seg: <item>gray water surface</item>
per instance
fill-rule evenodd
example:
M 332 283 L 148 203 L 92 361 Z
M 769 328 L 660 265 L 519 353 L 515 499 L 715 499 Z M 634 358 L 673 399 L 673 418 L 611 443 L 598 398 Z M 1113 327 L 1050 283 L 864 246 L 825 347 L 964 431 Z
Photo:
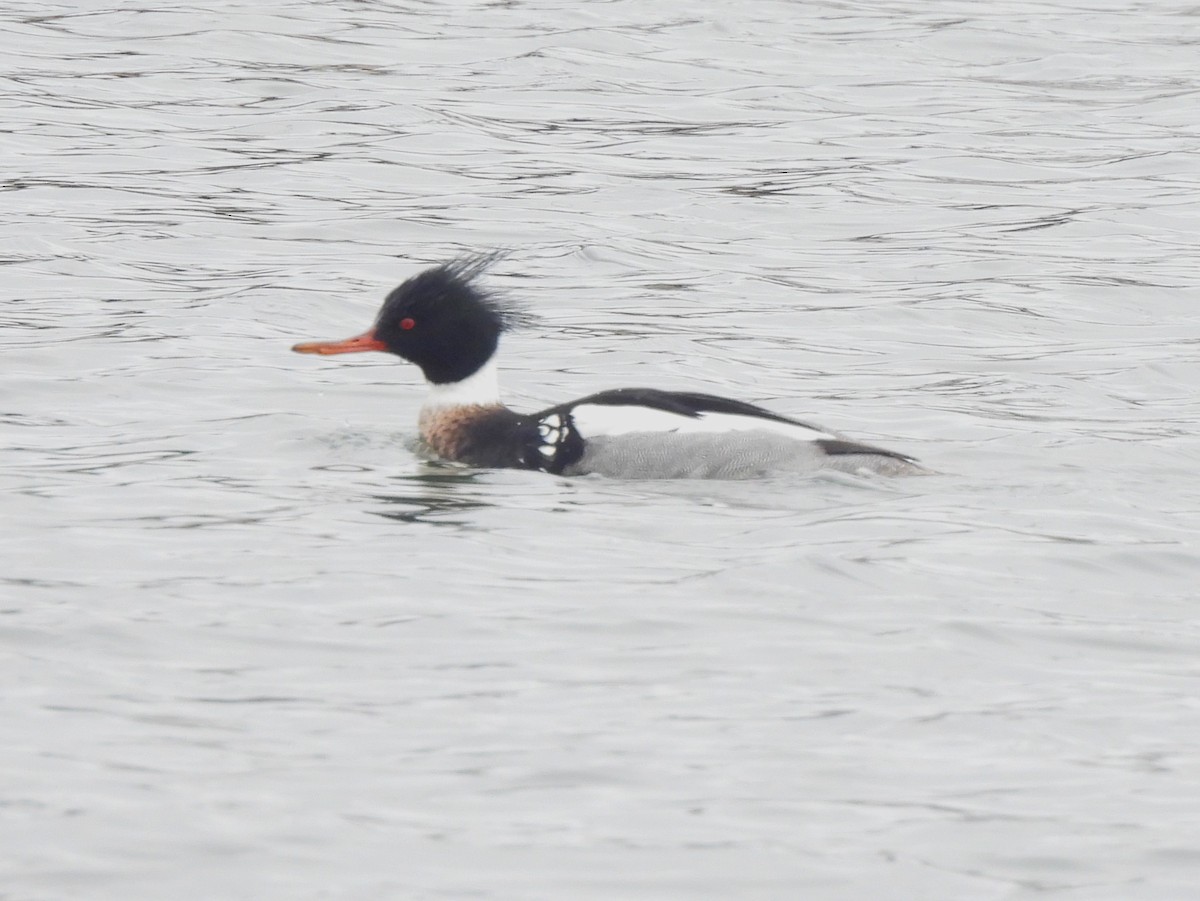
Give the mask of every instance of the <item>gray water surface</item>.
M 0 257 L 4 279 L 0 665 L 0 899 L 102 899 L 1073 899 L 1129 901 L 1196 898 L 1200 875 L 1200 440 L 1200 262 L 1200 17 L 1194 3 L 924 2 L 563 3 L 199 2 L 182 5 L 16 2 L 0 10 Z M 511 250 L 489 279 L 541 319 L 505 342 L 507 399 L 526 410 L 623 384 L 699 390 L 742 398 L 919 457 L 942 475 L 898 481 L 837 476 L 741 482 L 624 482 L 431 465 L 411 451 L 422 392 L 417 371 L 389 358 L 298 358 L 291 343 L 359 333 L 388 289 L 426 264 L 494 247 Z

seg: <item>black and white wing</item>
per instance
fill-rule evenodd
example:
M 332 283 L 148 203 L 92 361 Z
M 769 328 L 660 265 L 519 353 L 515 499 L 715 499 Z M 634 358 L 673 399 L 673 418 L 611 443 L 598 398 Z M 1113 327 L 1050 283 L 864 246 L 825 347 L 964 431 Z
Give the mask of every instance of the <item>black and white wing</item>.
M 681 477 L 740 478 L 782 469 L 810 471 L 827 467 L 884 471 L 912 464 L 911 457 L 849 440 L 829 430 L 773 413 L 755 405 L 710 395 L 649 389 L 619 389 L 594 395 L 537 414 L 539 442 L 537 452 L 548 472 L 572 474 L 595 472 L 631 478 L 677 478 Z

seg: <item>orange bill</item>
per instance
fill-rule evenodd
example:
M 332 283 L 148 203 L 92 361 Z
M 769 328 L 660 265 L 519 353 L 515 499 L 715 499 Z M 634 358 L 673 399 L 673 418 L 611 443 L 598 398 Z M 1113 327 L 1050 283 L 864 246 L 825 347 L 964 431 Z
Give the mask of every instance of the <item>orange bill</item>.
M 328 355 L 372 351 L 387 351 L 387 346 L 375 337 L 374 331 L 369 331 L 360 335 L 340 341 L 314 342 L 309 342 L 297 344 L 292 347 L 293 351 L 298 353 Z

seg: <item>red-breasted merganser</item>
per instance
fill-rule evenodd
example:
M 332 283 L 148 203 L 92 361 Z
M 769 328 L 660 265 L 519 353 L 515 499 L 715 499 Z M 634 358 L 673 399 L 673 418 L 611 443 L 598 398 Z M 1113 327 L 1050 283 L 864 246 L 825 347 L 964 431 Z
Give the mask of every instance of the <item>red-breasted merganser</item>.
M 430 388 L 419 417 L 420 437 L 437 457 L 480 467 L 520 468 L 564 475 L 600 474 L 625 478 L 744 478 L 775 473 L 826 469 L 896 475 L 928 472 L 907 455 L 851 441 L 838 434 L 749 404 L 706 394 L 639 388 L 612 389 L 530 414 L 517 413 L 501 403 L 494 357 L 501 334 L 519 318 L 519 312 L 480 285 L 478 278 L 493 257 L 464 258 L 421 272 L 388 294 L 370 331 L 342 341 L 301 343 L 292 348 L 299 353 L 328 355 L 369 351 L 390 352 L 419 366 Z

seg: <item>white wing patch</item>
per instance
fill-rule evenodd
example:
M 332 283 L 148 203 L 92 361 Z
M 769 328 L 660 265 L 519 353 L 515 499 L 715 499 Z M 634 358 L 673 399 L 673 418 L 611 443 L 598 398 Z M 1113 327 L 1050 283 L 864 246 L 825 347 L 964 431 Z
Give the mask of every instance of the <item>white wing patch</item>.
M 571 413 L 576 429 L 584 439 L 595 437 L 644 433 L 713 434 L 733 432 L 762 431 L 786 436 L 798 441 L 835 440 L 839 437 L 833 433 L 803 425 L 738 414 L 707 412 L 692 417 L 646 406 L 632 405 L 583 404 L 572 408 Z
M 548 461 L 554 458 L 568 434 L 567 426 L 561 414 L 554 413 L 539 421 L 538 430 L 540 441 L 537 452 Z

